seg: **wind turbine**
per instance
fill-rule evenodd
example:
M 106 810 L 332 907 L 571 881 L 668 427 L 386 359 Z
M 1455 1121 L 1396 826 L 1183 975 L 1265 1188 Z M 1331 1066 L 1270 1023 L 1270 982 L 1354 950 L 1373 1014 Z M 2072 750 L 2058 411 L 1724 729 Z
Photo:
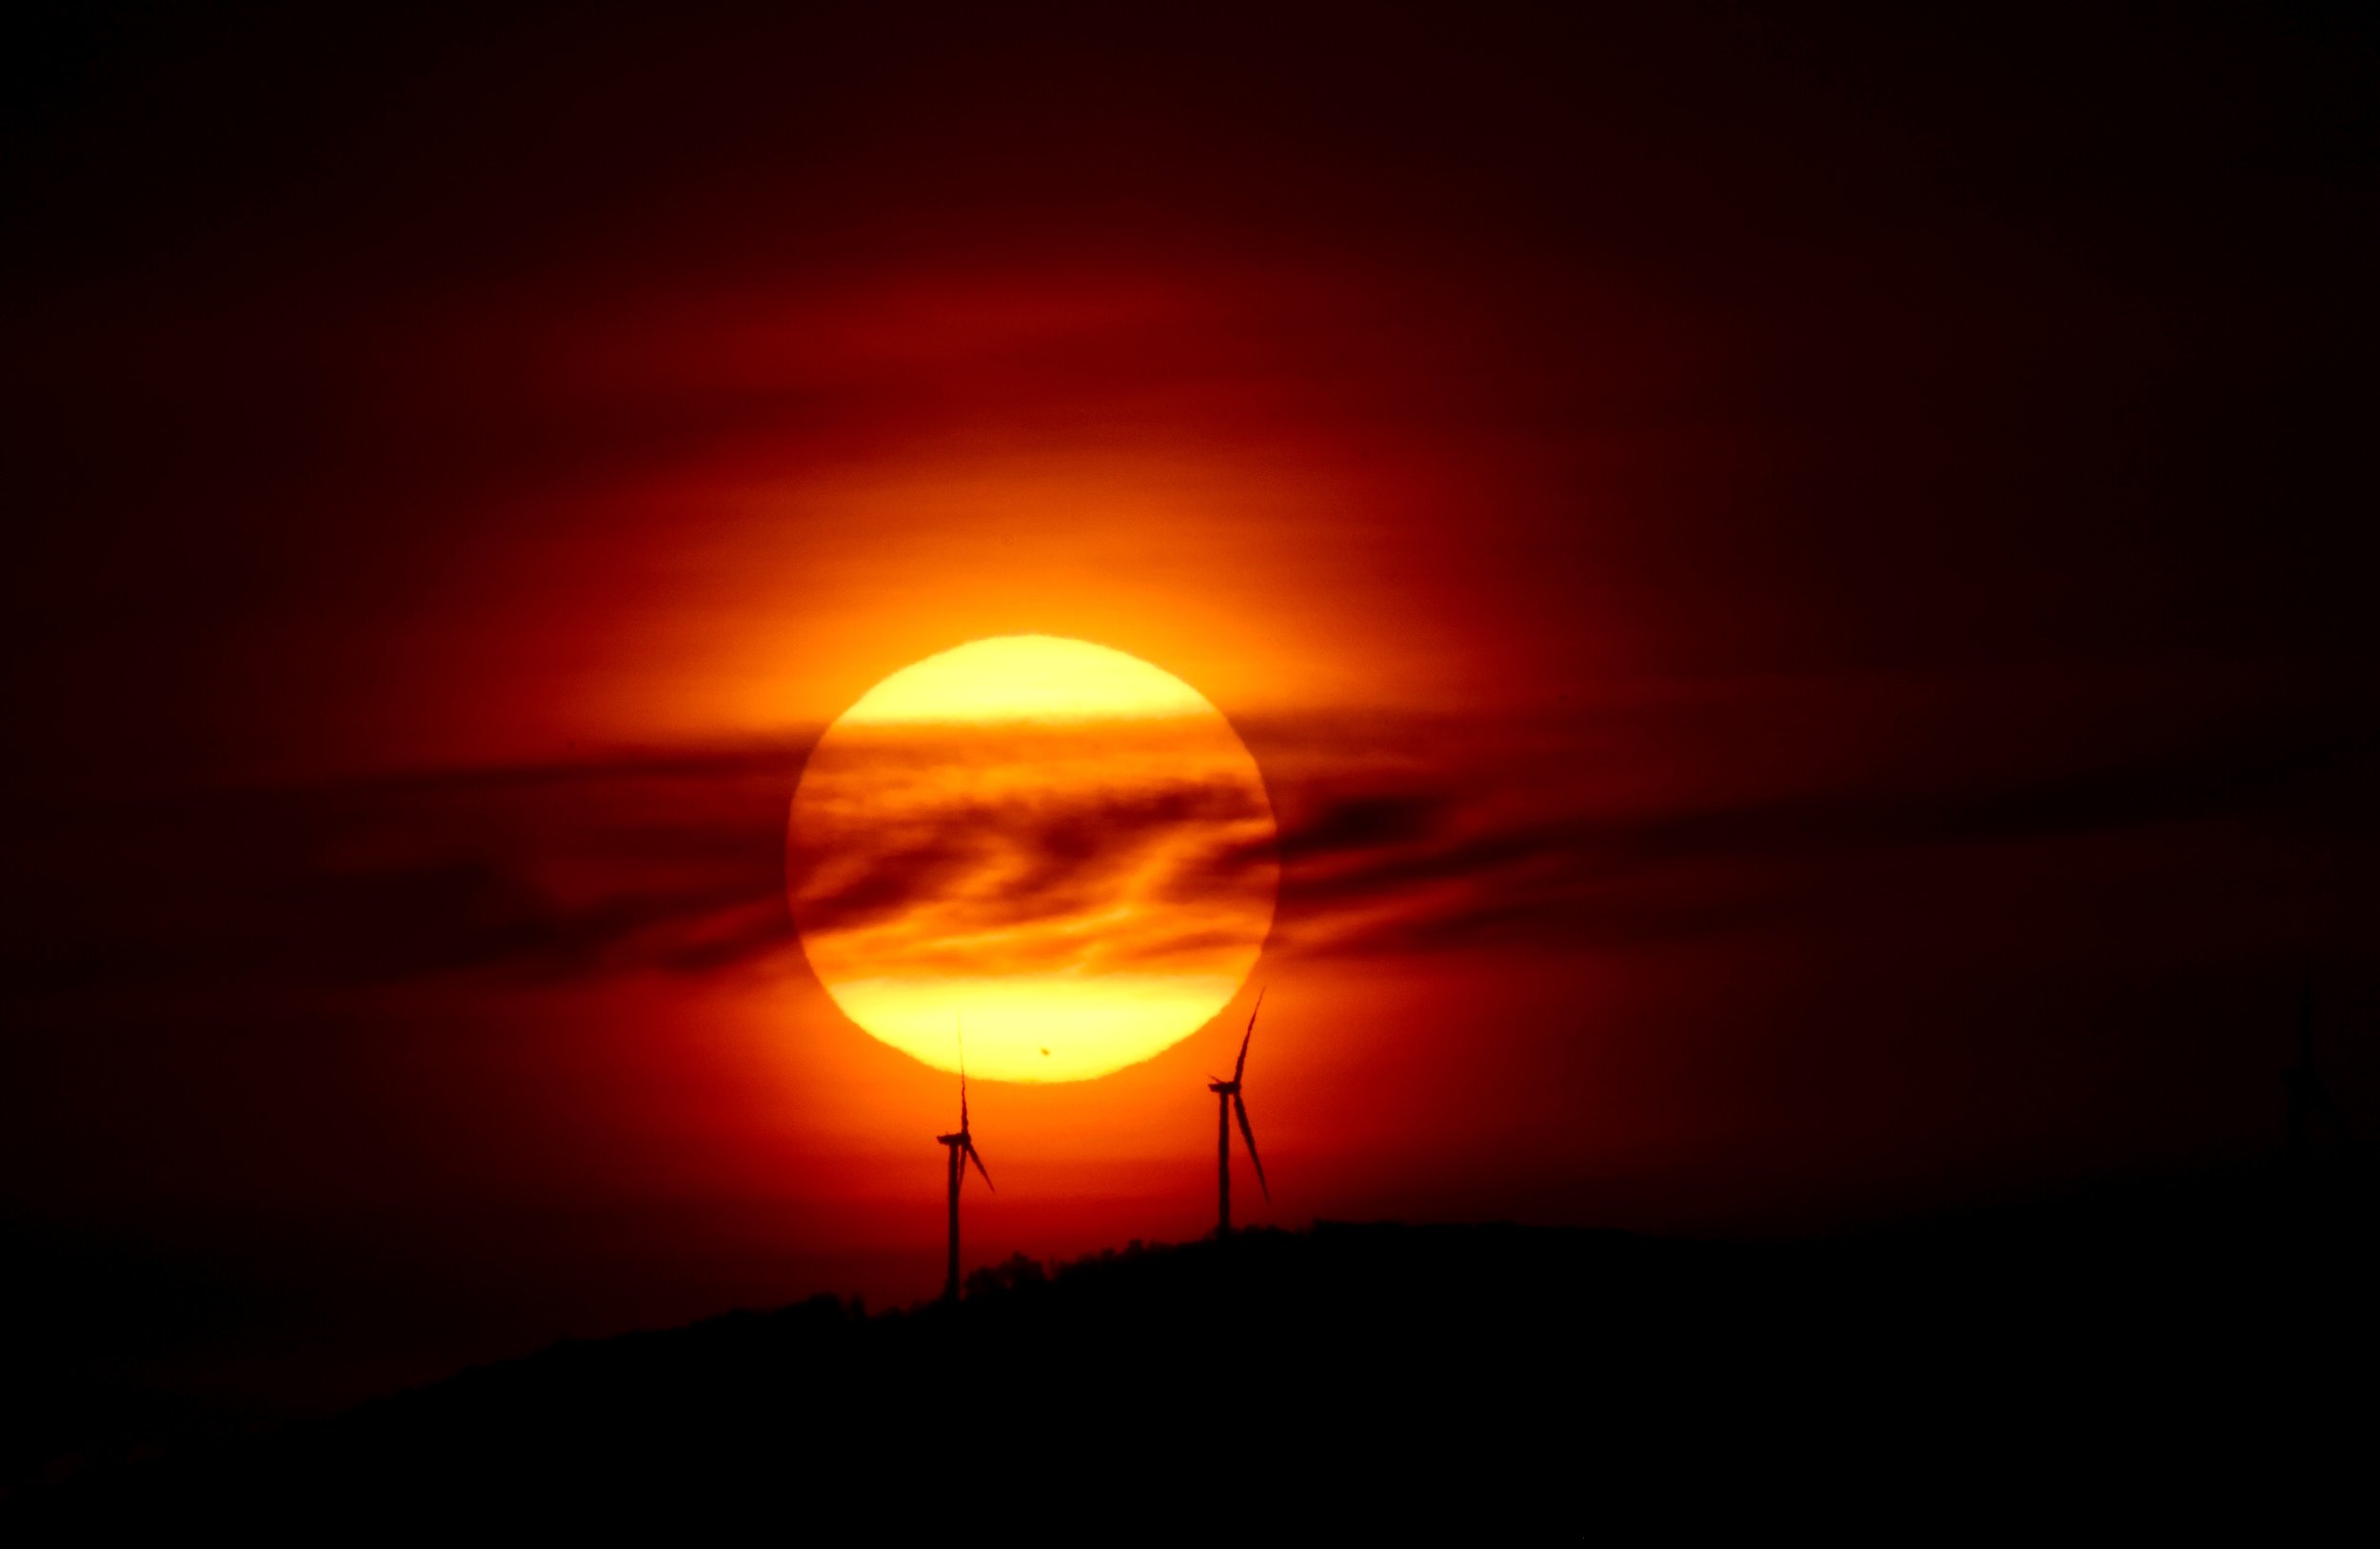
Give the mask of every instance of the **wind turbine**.
M 955 1302 L 960 1294 L 960 1200 L 965 1162 L 971 1160 L 988 1189 L 993 1187 L 988 1172 L 974 1145 L 969 1128 L 962 1037 L 959 1038 L 961 1122 L 957 1131 L 938 1136 L 937 1142 L 946 1148 L 948 1160 L 948 1247 L 944 1300 Z
M 1245 1031 L 1233 1076 L 1228 1082 L 1211 1078 L 1208 1088 L 1219 1096 L 1219 1238 L 1227 1237 L 1231 1230 L 1229 1138 L 1232 1119 L 1235 1115 L 1265 1199 L 1269 1203 L 1269 1190 L 1240 1092 L 1249 1042 L 1264 992 L 1260 989 Z

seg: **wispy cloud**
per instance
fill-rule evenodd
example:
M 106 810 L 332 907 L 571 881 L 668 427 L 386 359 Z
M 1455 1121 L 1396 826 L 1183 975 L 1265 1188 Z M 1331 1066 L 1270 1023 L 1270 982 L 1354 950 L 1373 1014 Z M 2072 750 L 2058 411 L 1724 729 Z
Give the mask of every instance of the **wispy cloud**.
M 1588 778 L 1544 776 L 1548 749 L 1569 738 L 1608 752 L 1610 727 L 1404 727 L 1316 719 L 1264 730 L 1279 845 L 1229 831 L 1201 792 L 1164 786 L 1086 807 L 983 801 L 962 836 L 875 845 L 849 874 L 796 880 L 816 928 L 861 929 L 948 904 L 956 877 L 996 874 L 998 888 L 967 892 L 969 929 L 1058 925 L 1078 967 L 1195 958 L 1225 927 L 1200 902 L 1234 896 L 1277 857 L 1282 878 L 1275 950 L 1316 955 L 1410 953 L 1498 943 L 1584 945 L 1741 930 L 1833 895 L 1852 862 L 1975 845 L 2020 846 L 2156 829 L 2186 844 L 2213 824 L 2368 824 L 2349 797 L 2375 769 L 2371 738 L 2262 723 L 2211 724 L 2094 761 L 1983 774 L 1955 757 L 1865 786 L 1852 781 L 1785 792 L 1661 797 Z M 59 807 L 29 814 L 5 972 L 18 994 L 171 982 L 362 984 L 457 974 L 548 980 L 616 972 L 717 974 L 797 949 L 786 892 L 785 818 L 805 748 L 790 742 L 623 756 L 577 763 Z M 1142 896 L 1168 905 L 1146 930 L 1124 935 L 1068 924 L 1129 867 L 1154 867 Z M 1400 735 L 1462 756 L 1398 757 Z

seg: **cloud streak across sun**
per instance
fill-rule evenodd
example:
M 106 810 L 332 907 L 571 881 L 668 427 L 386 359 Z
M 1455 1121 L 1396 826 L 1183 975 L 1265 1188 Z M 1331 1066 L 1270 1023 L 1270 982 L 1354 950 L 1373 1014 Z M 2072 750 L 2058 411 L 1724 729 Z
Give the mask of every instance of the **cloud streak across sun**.
M 2303 806 L 2354 815 L 2374 757 L 2361 733 L 2207 707 L 2199 685 L 2175 683 L 2167 713 L 2095 735 L 2108 745 L 1991 769 L 1985 757 L 2016 704 L 2039 719 L 2043 697 L 2030 681 L 1934 695 L 1965 732 L 1921 766 L 1788 769 L 1734 760 L 1740 780 L 1676 786 L 1649 756 L 1660 745 L 1723 751 L 1758 743 L 1754 705 L 1792 692 L 1810 745 L 1846 745 L 1856 727 L 1909 712 L 1875 685 L 1612 706 L 1561 726 L 1344 710 L 1246 726 L 1270 769 L 1278 842 L 1232 842 L 1233 804 L 1193 784 L 1160 784 L 1071 806 L 982 798 L 964 806 L 969 822 L 908 847 L 860 884 L 786 846 L 785 804 L 813 738 L 615 753 L 542 765 L 470 768 L 125 802 L 45 804 L 30 815 L 19 854 L 28 895 L 44 901 L 0 949 L 23 996 L 157 990 L 182 997 L 256 978 L 298 984 L 392 983 L 479 976 L 531 983 L 622 975 L 708 976 L 795 959 L 789 891 L 830 931 L 884 930 L 933 904 L 952 867 L 987 867 L 1004 880 L 998 895 L 955 905 L 985 923 L 1059 921 L 1129 880 L 1170 902 L 1258 891 L 1279 866 L 1279 914 L 1267 950 L 1307 962 L 1555 943 L 1582 947 L 1781 927 L 1799 904 L 1857 884 L 1852 862 L 1935 856 L 1961 844 L 2068 845 L 2076 865 L 2117 835 L 2161 835 L 2175 865 L 2246 864 L 2215 844 L 2226 827 L 2260 828 Z M 1128 932 L 1069 945 L 1053 930 L 1038 966 L 1171 962 L 1200 947 L 1195 917 L 1179 929 Z M 922 933 L 904 947 L 932 962 Z

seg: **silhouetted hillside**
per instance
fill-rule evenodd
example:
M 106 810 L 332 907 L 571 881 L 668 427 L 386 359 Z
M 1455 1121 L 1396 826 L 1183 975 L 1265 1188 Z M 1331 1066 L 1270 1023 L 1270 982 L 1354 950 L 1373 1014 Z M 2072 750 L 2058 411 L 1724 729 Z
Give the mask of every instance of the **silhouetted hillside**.
M 462 1523 L 489 1509 L 574 1518 L 642 1506 L 692 1514 L 758 1513 L 787 1529 L 855 1519 L 911 1535 L 941 1524 L 1194 1523 L 1236 1488 L 1255 1521 L 1536 1521 L 1552 1513 L 1761 1516 L 1782 1489 L 1866 1507 L 1906 1499 L 1964 1515 L 2075 1488 L 2171 1510 L 2205 1493 L 2291 1480 L 2276 1510 L 2299 1510 L 2364 1467 L 2373 1350 L 2368 1188 L 2312 1196 L 2268 1179 L 2194 1183 L 1831 1244 L 1754 1247 L 1507 1226 L 1319 1225 L 1178 1247 L 1136 1248 L 1044 1272 L 1027 1261 L 976 1273 L 966 1303 L 868 1315 L 825 1298 L 769 1313 L 737 1312 L 675 1331 L 554 1346 L 260 1442 L 124 1468 L 17 1504 L 36 1516 L 185 1525 L 206 1519 L 345 1530 L 400 1519 Z

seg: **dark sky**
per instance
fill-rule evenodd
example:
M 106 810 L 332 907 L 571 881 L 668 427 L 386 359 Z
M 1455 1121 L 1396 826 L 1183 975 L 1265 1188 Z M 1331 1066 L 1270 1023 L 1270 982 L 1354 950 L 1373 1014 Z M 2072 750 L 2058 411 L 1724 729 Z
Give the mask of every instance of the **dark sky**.
M 597 5 L 459 23 L 321 7 L 162 11 L 81 5 L 10 16 L 4 153 L 6 790 L 18 816 L 0 944 L 0 1227 L 39 1307 L 104 1307 L 52 1359 L 165 1391 L 317 1404 L 544 1341 L 835 1288 L 902 1299 L 932 1289 L 942 1081 L 841 1023 L 805 972 L 783 899 L 786 803 L 816 730 L 886 671 L 975 636 L 1034 630 L 1104 641 L 1183 675 L 1239 725 L 1281 819 L 1282 901 L 1261 978 L 1280 1040 L 1259 1109 L 1285 1223 L 1324 1216 L 1497 1217 L 1755 1233 L 1872 1220 L 2269 1151 L 2308 971 L 2325 1063 L 2349 1113 L 2374 1109 L 2374 456 L 2380 30 L 2356 8 L 2258 8 L 2221 25 L 2157 14 L 1663 7 L 1586 22 L 1559 10 L 911 12 L 877 19 Z M 1202 1229 L 1201 1081 L 1220 1033 L 1084 1087 L 986 1089 L 1004 1187 L 981 1252 L 1053 1254 Z

